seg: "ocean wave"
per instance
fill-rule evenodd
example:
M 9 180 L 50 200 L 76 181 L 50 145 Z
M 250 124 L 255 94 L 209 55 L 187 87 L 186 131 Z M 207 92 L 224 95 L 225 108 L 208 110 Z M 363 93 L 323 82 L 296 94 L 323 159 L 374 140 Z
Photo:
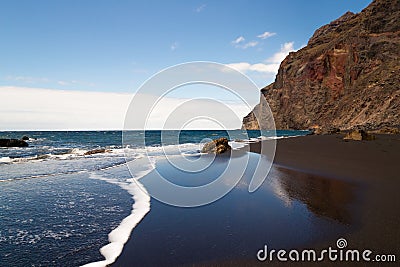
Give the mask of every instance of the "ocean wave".
M 122 220 L 120 224 L 108 234 L 109 243 L 101 248 L 100 249 L 100 253 L 104 256 L 105 260 L 89 263 L 82 266 L 87 267 L 105 267 L 114 262 L 122 252 L 124 246 L 130 236 L 132 231 L 150 210 L 150 197 L 147 191 L 144 187 L 138 180 L 153 170 L 154 166 L 150 163 L 147 170 L 135 174 L 136 178 L 128 179 L 125 181 L 120 181 L 116 179 L 107 178 L 95 173 L 90 173 L 90 178 L 106 181 L 106 182 L 118 185 L 132 195 L 134 202 L 132 209 L 131 214 Z
M 119 157 L 132 156 L 137 157 L 139 154 L 152 156 L 160 154 L 175 154 L 188 153 L 199 149 L 199 144 L 189 143 L 184 144 L 159 146 L 150 146 L 142 148 L 129 148 L 129 146 L 122 148 L 115 146 L 94 149 L 72 148 L 45 148 L 49 153 L 36 154 L 32 156 L 11 157 L 13 156 L 0 157 L 0 164 L 23 163 L 34 161 L 41 162 L 39 161 L 58 160 L 67 160 L 91 158 Z M 51 153 L 58 150 L 67 151 L 64 153 Z
M 124 165 L 128 162 L 141 158 L 141 156 L 136 157 L 138 158 L 132 158 L 128 161 L 124 160 L 120 162 L 114 163 L 112 163 L 108 165 L 98 166 L 91 170 L 85 169 L 78 169 L 66 171 L 57 172 L 51 173 L 47 173 L 35 175 L 28 175 L 19 177 L 15 177 L 6 179 L 0 179 L 0 182 L 8 182 L 25 180 L 43 178 L 62 175 L 69 175 L 74 174 L 85 173 L 93 171 L 102 171 L 107 170 L 118 167 L 122 165 Z
M 246 142 L 239 141 L 241 142 L 235 141 L 232 141 L 228 142 L 230 146 L 231 146 L 233 150 L 238 150 L 248 145 Z
M 1 157 L 0 160 L 0 164 L 3 163 L 11 163 L 11 158 L 9 157 Z
M 0 157 L 0 172 L 8 175 L 0 175 L 0 183 L 51 177 L 55 177 L 61 175 L 69 175 L 81 173 L 85 173 L 95 171 L 102 171 L 121 166 L 136 160 L 143 158 L 150 159 L 148 158 L 163 156 L 164 154 L 177 155 L 190 151 L 194 151 L 198 148 L 198 144 L 185 144 L 177 146 L 175 145 L 141 148 L 120 148 L 108 149 L 107 152 L 88 155 L 84 155 L 88 150 L 80 149 L 66 149 L 67 152 L 62 154 L 45 154 L 19 158 L 5 157 Z M 136 172 L 131 175 L 137 176 Z M 143 174 L 139 173 L 139 176 Z
M 36 142 L 42 142 L 48 140 L 45 138 L 33 138 L 29 137 L 29 139 L 27 141 L 35 143 Z
M 261 140 L 275 140 L 282 139 L 291 138 L 303 136 L 305 135 L 291 135 L 289 136 L 259 136 L 258 139 Z
M 128 145 L 124 147 L 118 146 L 112 146 L 93 148 L 75 148 L 61 147 L 43 146 L 39 148 L 35 147 L 21 148 L 16 148 L 12 150 L 18 151 L 23 150 L 28 152 L 23 154 L 19 153 L 11 154 L 0 157 L 0 164 L 17 164 L 31 162 L 38 162 L 54 160 L 70 160 L 92 158 L 121 157 L 137 157 L 138 154 L 151 156 L 164 155 L 192 155 L 198 153 L 202 148 L 202 143 L 184 143 L 182 144 L 160 145 L 141 147 L 131 147 Z M 229 141 L 233 149 L 240 149 L 246 144 L 260 141 L 260 138 L 252 138 L 245 140 L 241 140 Z M 94 150 L 99 150 L 96 152 L 91 154 Z M 98 151 L 103 150 L 103 153 Z

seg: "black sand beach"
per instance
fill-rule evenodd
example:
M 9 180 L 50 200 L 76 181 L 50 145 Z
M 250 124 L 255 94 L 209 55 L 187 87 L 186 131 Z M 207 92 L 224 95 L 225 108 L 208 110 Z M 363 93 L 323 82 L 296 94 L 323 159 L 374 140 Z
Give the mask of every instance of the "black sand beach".
M 265 182 L 255 193 L 249 194 L 247 188 L 250 177 L 247 170 L 241 181 L 229 194 L 214 203 L 198 208 L 178 208 L 164 204 L 152 199 L 151 211 L 134 230 L 121 255 L 113 266 L 174 266 L 179 265 L 201 266 L 218 265 L 231 266 L 260 264 L 256 259 L 256 252 L 265 244 L 273 248 L 323 248 L 336 245 L 336 240 L 341 237 L 346 238 L 351 248 L 370 249 L 376 253 L 397 254 L 399 250 L 399 198 L 398 161 L 400 157 L 400 135 L 379 135 L 376 141 L 343 141 L 339 135 L 328 136 L 310 136 L 282 139 L 278 140 L 274 167 Z M 175 179 L 184 178 L 183 173 L 169 171 Z M 253 143 L 250 148 L 252 152 L 259 152 L 259 143 Z M 169 170 L 165 165 L 160 164 L 160 168 Z M 258 157 L 254 153 L 252 158 Z M 266 264 L 280 264 L 268 262 Z
M 375 141 L 342 141 L 343 135 L 321 135 L 319 136 L 308 136 L 278 140 L 274 163 L 280 166 L 312 174 L 316 174 L 336 180 L 340 179 L 354 183 L 363 190 L 362 203 L 359 207 L 360 211 L 360 227 L 355 231 L 345 236 L 352 248 L 368 248 L 378 253 L 397 254 L 397 260 L 400 249 L 399 241 L 400 237 L 400 195 L 398 191 L 400 187 L 400 135 L 378 135 Z M 251 151 L 260 152 L 259 143 L 251 144 Z

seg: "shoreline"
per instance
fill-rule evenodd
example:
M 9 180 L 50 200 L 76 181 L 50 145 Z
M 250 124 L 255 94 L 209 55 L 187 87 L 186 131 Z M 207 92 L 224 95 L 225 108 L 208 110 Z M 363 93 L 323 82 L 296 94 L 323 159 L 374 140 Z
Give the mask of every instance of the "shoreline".
M 334 179 L 350 181 L 363 190 L 362 202 L 360 214 L 360 228 L 347 236 L 346 238 L 352 248 L 364 249 L 368 248 L 378 253 L 397 254 L 400 249 L 400 227 L 400 197 L 398 191 L 400 187 L 400 169 L 399 165 L 400 155 L 400 135 L 379 134 L 374 141 L 344 141 L 342 134 L 333 134 L 331 135 L 312 135 L 293 138 L 278 139 L 274 161 L 274 165 L 284 168 Z M 251 153 L 260 153 L 260 143 L 269 141 L 262 141 L 249 144 Z M 323 247 L 334 244 L 334 240 L 330 243 L 315 245 Z
M 343 141 L 341 135 L 312 135 L 293 138 L 284 138 L 276 140 L 277 144 L 273 166 L 287 176 L 282 180 L 283 189 L 289 197 L 304 204 L 314 216 L 328 219 L 328 221 L 339 221 L 347 230 L 341 230 L 327 238 L 319 239 L 300 245 L 293 241 L 289 247 L 298 248 L 315 248 L 317 251 L 329 247 L 335 247 L 337 238 L 345 238 L 349 244 L 348 249 L 369 249 L 378 254 L 393 254 L 398 256 L 400 231 L 398 227 L 400 223 L 399 209 L 400 197 L 396 190 L 400 186 L 398 162 L 400 158 L 400 135 L 378 135 L 375 141 Z M 121 255 L 112 266 L 125 266 L 126 264 L 145 263 L 139 256 L 146 251 L 145 246 L 162 249 L 158 250 L 166 261 L 166 265 L 174 265 L 169 261 L 171 256 L 182 265 L 199 266 L 249 266 L 267 264 L 274 266 L 282 264 L 278 262 L 259 262 L 246 256 L 237 255 L 233 257 L 216 259 L 213 251 L 206 260 L 180 261 L 179 255 L 188 260 L 189 255 L 178 253 L 185 239 L 192 224 L 196 222 L 196 228 L 200 226 L 195 210 L 182 210 L 170 207 L 153 200 L 152 209 L 154 208 L 134 230 Z M 207 245 L 199 232 L 191 232 L 189 245 L 205 249 Z M 259 154 L 261 142 L 270 142 L 267 140 L 249 144 L 249 151 Z M 275 231 L 279 239 L 279 232 L 285 239 L 285 226 L 281 226 L 282 229 Z M 201 232 L 206 236 L 217 229 L 205 228 Z M 295 265 L 308 266 L 311 262 L 299 262 Z M 164 247 L 156 242 L 169 243 L 170 248 Z M 250 219 L 249 223 L 254 226 L 261 223 Z M 354 263 L 346 262 L 347 265 L 363 264 L 363 262 Z M 171 234 L 166 233 L 165 227 L 170 227 Z M 295 229 L 303 229 L 294 222 Z M 324 264 L 335 265 L 335 262 L 324 262 Z M 271 222 L 265 221 L 266 230 Z M 231 219 L 229 224 L 238 223 Z M 202 218 L 207 218 L 207 211 Z M 212 209 L 212 205 L 204 208 Z M 220 211 L 225 211 L 228 206 Z M 267 244 L 269 239 L 264 239 Z
M 400 134 L 376 134 L 376 140 L 370 141 L 343 141 L 344 134 L 332 134 L 328 135 L 311 135 L 277 139 L 275 155 L 273 165 L 284 170 L 324 177 L 329 180 L 348 181 L 356 187 L 362 202 L 357 205 L 358 210 L 352 210 L 357 218 L 353 230 L 336 238 L 344 238 L 348 241 L 348 249 L 357 249 L 361 251 L 367 249 L 374 251 L 372 255 L 377 254 L 395 255 L 397 263 L 399 258 L 400 244 L 400 227 L 400 196 L 397 191 L 400 186 Z M 280 262 L 276 260 L 272 262 L 261 262 L 255 259 L 240 258 L 227 260 L 196 263 L 191 266 L 284 266 L 288 264 L 298 266 L 319 266 L 320 262 Z M 320 251 L 329 247 L 336 248 L 336 239 L 328 241 L 317 242 L 298 249 L 308 249 L 312 248 Z M 324 266 L 365 266 L 366 262 L 345 262 L 341 263 L 323 260 Z M 269 140 L 261 140 L 260 142 L 248 143 L 250 152 L 260 154 L 260 144 Z M 388 266 L 396 266 L 396 262 L 384 262 Z M 374 265 L 373 261 L 368 263 Z
M 393 179 L 398 176 L 399 169 L 396 164 L 400 158 L 400 135 L 378 134 L 376 140 L 370 141 L 344 141 L 342 134 L 333 134 L 331 135 L 314 135 L 300 136 L 293 138 L 287 138 L 277 139 L 276 151 L 274 160 L 274 164 L 289 169 L 330 177 L 354 179 L 365 181 L 373 181 L 379 176 L 389 177 Z M 250 152 L 256 153 L 260 153 L 260 144 L 269 140 L 264 140 L 254 143 L 249 143 Z M 371 161 L 379 168 L 372 168 Z
M 291 248 L 333 239 L 352 230 L 353 212 L 354 208 L 349 206 L 358 201 L 353 187 L 349 182 L 329 180 L 323 177 L 275 168 L 271 169 L 269 177 L 254 193 L 248 193 L 249 186 L 259 159 L 264 160 L 257 154 L 237 151 L 234 157 L 217 157 L 211 166 L 202 172 L 188 177 L 186 172 L 179 170 L 169 164 L 166 160 L 157 163 L 158 172 L 166 175 L 172 181 L 182 184 L 192 185 L 207 183 L 224 170 L 226 165 L 233 159 L 232 168 L 241 168 L 241 162 L 249 157 L 246 170 L 240 181 L 228 194 L 211 204 L 193 208 L 174 207 L 160 202 L 153 198 L 151 202 L 151 210 L 134 230 L 121 255 L 112 266 L 190 266 L 197 265 L 204 266 L 223 264 L 227 261 L 238 262 L 252 260 L 260 248 L 267 244 L 275 248 Z M 156 171 L 140 179 L 145 186 L 155 180 Z M 310 182 L 321 191 L 310 190 L 307 186 Z M 325 196 L 332 200 L 333 205 L 326 205 Z M 340 189 L 341 193 L 329 192 L 330 188 Z M 294 184 L 290 183 L 293 178 L 298 181 Z M 148 192 L 152 190 L 150 185 Z

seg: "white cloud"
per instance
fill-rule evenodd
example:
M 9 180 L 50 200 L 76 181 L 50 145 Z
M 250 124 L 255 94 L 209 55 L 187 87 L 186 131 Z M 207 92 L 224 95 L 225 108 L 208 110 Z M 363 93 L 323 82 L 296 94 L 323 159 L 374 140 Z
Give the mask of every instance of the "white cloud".
M 279 64 L 275 63 L 266 64 L 260 63 L 256 63 L 251 66 L 250 70 L 259 72 L 272 73 L 276 73 L 279 67 Z
M 241 127 L 242 118 L 248 114 L 251 110 L 251 108 L 243 103 L 234 103 L 220 102 L 213 99 L 194 99 L 172 98 L 162 98 L 157 104 L 149 115 L 148 118 L 147 128 L 152 129 L 182 129 L 183 126 L 186 129 L 237 129 Z
M 271 57 L 266 60 L 266 62 L 276 63 L 280 63 L 289 53 L 290 52 L 295 51 L 294 46 L 294 42 L 288 42 L 281 45 L 280 51 L 276 53 Z
M 172 43 L 170 47 L 171 51 L 175 51 L 179 46 L 179 43 L 178 42 L 174 42 L 173 45 Z
M 235 63 L 227 64 L 227 66 L 228 66 L 242 72 L 244 72 L 248 71 L 251 66 L 251 64 L 246 62 L 241 62 L 239 63 Z
M 268 64 L 260 63 L 252 64 L 245 62 L 241 62 L 239 63 L 235 63 L 227 64 L 227 66 L 231 67 L 240 71 L 244 73 L 251 71 L 259 72 L 264 73 L 275 73 L 277 68 L 279 68 L 279 64 Z
M 236 48 L 246 49 L 252 47 L 254 47 L 258 45 L 258 42 L 256 41 L 252 41 L 245 43 L 244 44 L 245 38 L 242 36 L 240 36 L 231 42 L 234 46 Z
M 232 41 L 231 43 L 237 48 L 245 49 L 257 46 L 260 43 L 257 41 L 250 41 L 246 43 L 244 43 L 245 39 L 243 36 L 239 36 L 239 37 Z M 276 35 L 276 33 L 269 32 L 265 32 L 256 36 L 261 39 L 265 39 L 270 37 Z
M 134 94 L 124 93 L 73 91 L 35 88 L 21 87 L 0 86 L 0 130 L 97 130 L 122 129 L 127 109 Z M 166 120 L 172 112 L 176 111 L 178 106 L 188 101 L 188 99 L 168 97 L 164 97 L 153 111 L 150 117 L 148 127 L 154 129 L 162 129 Z M 244 104 L 223 102 L 228 107 L 235 112 L 231 113 L 221 114 L 221 118 L 226 119 L 226 125 L 231 129 L 241 127 L 241 120 L 251 109 Z M 195 115 L 198 111 L 206 110 L 214 112 L 218 106 L 212 103 L 204 102 L 186 105 L 187 112 L 175 114 L 177 121 L 191 112 Z M 216 128 L 215 123 L 205 123 L 204 120 L 191 124 L 190 128 Z
M 238 44 L 245 41 L 245 38 L 242 36 L 240 36 L 237 38 L 233 41 L 232 40 L 232 44 Z
M 201 5 L 194 10 L 198 13 L 199 13 L 203 11 L 205 9 L 206 5 L 207 4 L 203 4 Z
M 57 84 L 64 86 L 71 84 L 65 81 L 58 81 Z
M 241 48 L 246 49 L 250 47 L 254 47 L 258 45 L 258 42 L 256 41 L 253 41 L 249 42 L 245 44 L 242 46 L 241 47 Z
M 266 39 L 275 35 L 277 34 L 275 33 L 266 31 L 266 32 L 263 33 L 259 35 L 257 35 L 257 37 L 262 39 Z
M 80 86 L 91 87 L 95 86 L 95 83 L 80 81 L 75 80 L 67 81 L 63 80 L 59 80 L 58 82 L 57 80 L 57 84 L 63 86 L 79 85 Z
M 51 81 L 47 78 L 41 77 L 23 76 L 14 76 L 10 75 L 3 78 L 6 79 L 4 80 L 11 81 L 22 82 L 30 84 L 42 83 L 46 83 Z
M 0 112 L 2 115 L 0 118 L 0 128 L 13 130 L 36 129 L 40 130 L 51 129 L 121 129 L 123 121 L 123 115 L 129 102 L 130 94 L 115 93 L 93 92 L 60 90 L 36 88 L 20 87 L 0 86 Z
M 48 78 L 40 77 L 24 76 L 11 75 L 3 77 L 5 78 L 2 80 L 15 82 L 28 84 L 29 86 L 36 85 L 34 86 L 39 86 L 45 84 L 49 87 L 49 84 L 65 86 L 70 85 L 76 85 L 88 87 L 92 87 L 96 85 L 95 83 L 83 81 L 75 80 L 53 80 Z
M 295 51 L 293 42 L 287 42 L 289 43 L 285 43 L 281 46 L 280 51 L 276 52 L 273 56 L 267 59 L 264 63 L 260 63 L 252 64 L 245 62 L 227 64 L 227 65 L 240 71 L 244 73 L 249 72 L 269 73 L 276 74 L 278 71 L 281 62 L 289 53 L 290 52 Z

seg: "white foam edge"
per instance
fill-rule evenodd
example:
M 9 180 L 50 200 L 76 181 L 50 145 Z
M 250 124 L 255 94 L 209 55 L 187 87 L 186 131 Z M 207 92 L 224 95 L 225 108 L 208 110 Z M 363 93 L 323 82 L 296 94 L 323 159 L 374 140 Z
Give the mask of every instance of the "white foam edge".
M 155 146 L 153 147 L 151 146 L 143 148 L 128 148 L 128 146 L 124 148 L 117 148 L 107 149 L 108 151 L 104 153 L 99 153 L 91 155 L 83 155 L 90 150 L 86 150 L 77 148 L 72 148 L 69 152 L 62 154 L 54 154 L 50 153 L 41 155 L 39 156 L 37 155 L 29 157 L 18 157 L 14 158 L 6 157 L 0 157 L 0 163 L 23 163 L 31 161 L 36 161 L 40 162 L 44 160 L 67 160 L 79 158 L 92 158 L 103 157 L 106 155 L 111 157 L 116 156 L 133 156 L 134 158 L 138 158 L 145 155 L 146 153 L 159 152 L 173 152 L 177 150 L 198 148 L 198 144 L 192 143 L 186 143 L 184 144 L 175 145 Z M 57 148 L 54 149 L 57 150 Z
M 233 141 L 229 141 L 228 143 L 231 147 L 234 150 L 238 150 L 248 145 L 248 143 L 244 142 L 240 141 L 242 142 Z
M 207 155 L 210 153 L 199 152 L 197 153 L 181 153 L 182 156 L 187 157 L 198 157 L 203 155 Z
M 11 163 L 12 161 L 10 157 L 0 157 L 0 163 Z
M 144 186 L 137 180 L 148 173 L 153 169 L 148 169 L 150 170 L 143 171 L 137 174 L 137 178 L 126 179 L 126 182 L 123 182 L 108 178 L 106 178 L 94 173 L 90 173 L 90 178 L 102 180 L 114 184 L 118 185 L 132 195 L 134 202 L 132 209 L 131 214 L 122 220 L 120 224 L 108 234 L 108 239 L 110 243 L 100 248 L 100 253 L 104 256 L 105 260 L 89 263 L 81 266 L 86 267 L 105 267 L 114 262 L 122 252 L 124 246 L 130 236 L 132 231 L 150 210 L 150 196 Z
M 292 135 L 288 136 L 268 136 L 270 137 L 264 136 L 259 136 L 258 139 L 261 140 L 273 140 L 282 139 L 291 138 L 305 136 L 303 135 Z

